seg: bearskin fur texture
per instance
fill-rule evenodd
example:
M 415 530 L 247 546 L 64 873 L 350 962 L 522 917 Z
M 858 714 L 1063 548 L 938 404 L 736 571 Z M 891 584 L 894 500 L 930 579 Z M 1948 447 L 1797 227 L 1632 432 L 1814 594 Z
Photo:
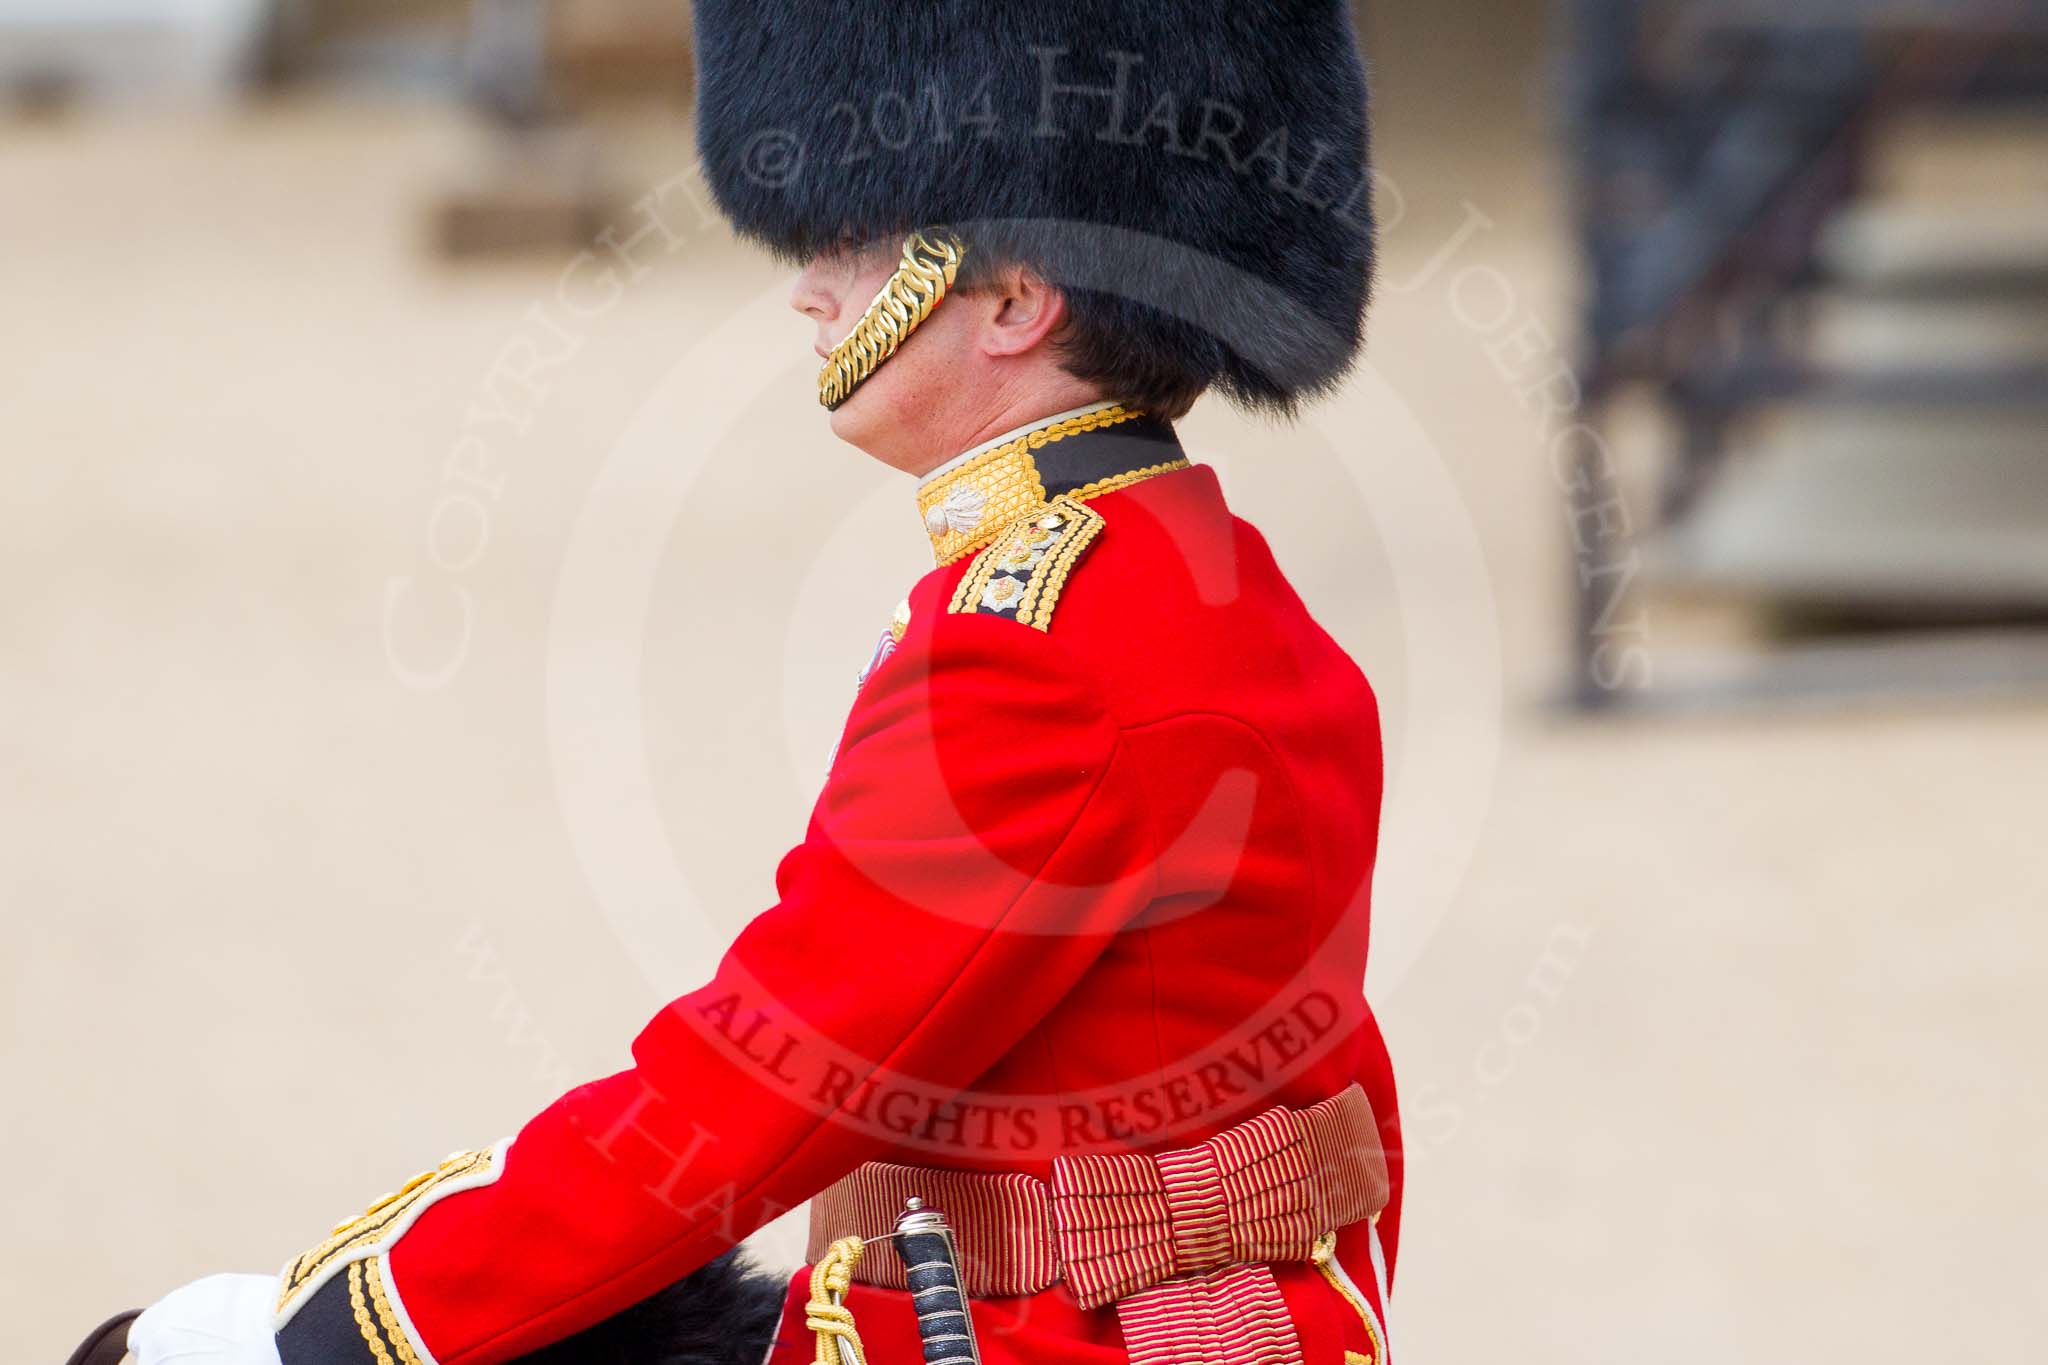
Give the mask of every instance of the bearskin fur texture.
M 1247 406 L 1283 410 L 1327 389 L 1350 367 L 1361 342 L 1373 257 L 1366 81 L 1346 0 L 881 0 L 696 0 L 699 148 L 714 196 L 741 233 L 795 262 L 834 246 L 894 239 L 916 226 L 952 225 L 970 242 L 969 266 L 1005 258 L 1035 267 L 1128 345 L 1137 365 L 1211 384 Z
M 788 1286 L 787 1279 L 755 1269 L 736 1249 L 666 1289 L 596 1325 L 520 1359 L 515 1365 L 760 1365 L 777 1330 Z

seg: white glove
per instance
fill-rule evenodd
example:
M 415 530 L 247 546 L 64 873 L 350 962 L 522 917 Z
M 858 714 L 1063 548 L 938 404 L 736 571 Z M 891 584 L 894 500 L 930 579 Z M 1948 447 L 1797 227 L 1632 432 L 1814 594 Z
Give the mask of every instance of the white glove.
M 173 1291 L 141 1314 L 129 1328 L 128 1347 L 138 1365 L 164 1365 L 175 1360 L 197 1365 L 281 1365 L 271 1324 L 279 1280 L 273 1275 L 220 1274 L 204 1278 Z

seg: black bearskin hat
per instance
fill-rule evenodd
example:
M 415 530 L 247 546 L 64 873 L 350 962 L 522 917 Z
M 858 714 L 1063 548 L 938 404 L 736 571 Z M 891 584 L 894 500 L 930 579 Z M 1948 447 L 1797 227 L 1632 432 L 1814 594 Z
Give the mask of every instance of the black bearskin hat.
M 696 0 L 699 147 L 714 196 L 741 233 L 798 262 L 831 247 L 892 240 L 920 227 L 947 225 L 970 243 L 965 273 L 1003 259 L 1028 265 L 1068 292 L 1075 316 L 1111 342 L 1135 372 L 1197 389 L 1213 385 L 1245 405 L 1286 411 L 1340 379 L 1359 350 L 1373 258 L 1365 79 L 1346 0 Z

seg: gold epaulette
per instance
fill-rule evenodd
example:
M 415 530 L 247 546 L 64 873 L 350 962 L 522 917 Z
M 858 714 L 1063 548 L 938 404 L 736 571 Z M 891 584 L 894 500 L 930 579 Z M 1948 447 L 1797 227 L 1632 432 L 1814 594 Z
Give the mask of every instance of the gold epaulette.
M 1079 559 L 1106 525 L 1102 515 L 1072 496 L 1059 496 L 1006 529 L 974 558 L 959 585 L 948 609 L 951 613 L 994 615 L 1047 631 L 1068 578 Z

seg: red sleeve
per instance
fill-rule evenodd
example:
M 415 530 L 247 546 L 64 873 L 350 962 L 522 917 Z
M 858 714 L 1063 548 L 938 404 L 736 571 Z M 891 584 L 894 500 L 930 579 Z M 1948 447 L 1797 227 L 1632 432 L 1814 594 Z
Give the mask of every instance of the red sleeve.
M 389 1277 L 411 1326 L 441 1365 L 490 1365 L 581 1329 L 682 1276 L 924 1122 L 948 1093 L 968 1086 L 1029 1032 L 1154 893 L 1150 838 L 1137 779 L 1116 727 L 1051 636 L 1004 620 L 931 613 L 877 669 L 857 703 L 808 836 L 778 869 L 779 902 L 744 929 L 708 985 L 670 1004 L 635 1041 L 633 1068 L 568 1093 L 519 1132 L 495 1181 L 432 1202 L 387 1253 Z

